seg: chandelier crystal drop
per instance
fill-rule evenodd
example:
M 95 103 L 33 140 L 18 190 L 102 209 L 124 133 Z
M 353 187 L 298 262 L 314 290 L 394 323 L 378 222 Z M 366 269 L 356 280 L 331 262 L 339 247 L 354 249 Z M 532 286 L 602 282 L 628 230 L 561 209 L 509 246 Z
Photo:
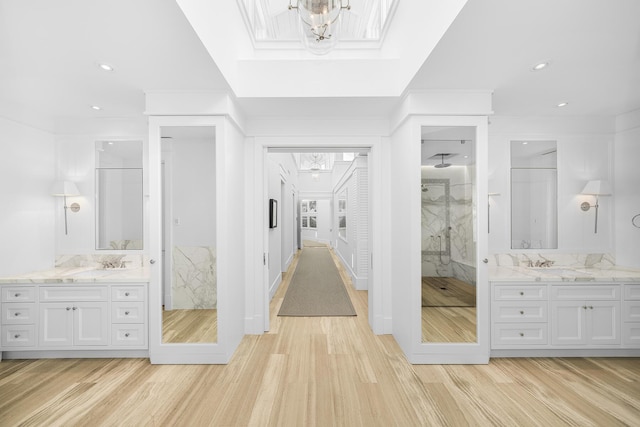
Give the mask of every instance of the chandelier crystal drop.
M 296 9 L 298 14 L 299 29 L 303 44 L 308 50 L 315 54 L 322 55 L 327 53 L 335 47 L 339 38 L 340 22 L 340 18 L 342 9 L 350 10 L 349 0 L 289 0 L 289 10 Z M 295 1 L 295 6 L 291 3 Z

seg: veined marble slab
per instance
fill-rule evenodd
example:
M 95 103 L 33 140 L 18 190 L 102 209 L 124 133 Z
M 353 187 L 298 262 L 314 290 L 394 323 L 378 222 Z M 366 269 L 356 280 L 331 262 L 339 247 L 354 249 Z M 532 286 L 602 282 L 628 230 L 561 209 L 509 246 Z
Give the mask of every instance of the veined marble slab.
M 63 283 L 99 283 L 148 282 L 150 276 L 148 268 L 130 268 L 98 269 L 91 267 L 61 267 L 53 269 L 12 276 L 0 277 L 0 284 L 30 284 Z
M 494 282 L 520 282 L 524 281 L 545 282 L 640 282 L 640 270 L 621 267 L 616 266 L 604 269 L 596 268 L 549 267 L 531 268 L 527 267 L 491 266 L 489 269 L 489 281 Z

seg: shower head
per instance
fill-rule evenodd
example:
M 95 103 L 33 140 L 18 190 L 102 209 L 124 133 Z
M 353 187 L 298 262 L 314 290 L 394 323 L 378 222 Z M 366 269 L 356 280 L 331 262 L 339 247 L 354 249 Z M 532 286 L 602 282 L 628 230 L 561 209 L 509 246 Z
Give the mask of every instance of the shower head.
M 441 155 L 441 163 L 435 165 L 435 168 L 445 168 L 451 166 L 451 164 L 449 163 L 444 163 L 444 158 L 445 154 L 443 152 Z

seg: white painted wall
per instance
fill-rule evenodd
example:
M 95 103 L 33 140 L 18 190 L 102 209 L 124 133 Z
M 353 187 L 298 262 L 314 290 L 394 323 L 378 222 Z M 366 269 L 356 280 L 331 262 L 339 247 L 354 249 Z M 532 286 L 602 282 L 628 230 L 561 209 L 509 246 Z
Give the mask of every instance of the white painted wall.
M 67 198 L 68 205 L 74 202 L 80 203 L 80 211 L 75 213 L 68 211 L 68 235 L 64 234 L 64 219 L 61 207 L 56 213 L 55 236 L 56 236 L 55 255 L 85 254 L 98 253 L 111 253 L 115 251 L 96 250 L 95 173 L 95 141 L 110 140 L 144 141 L 148 137 L 138 134 L 119 134 L 97 129 L 96 133 L 80 135 L 56 135 L 55 140 L 56 153 L 55 158 L 56 172 L 58 179 L 68 179 L 75 182 L 81 195 Z M 148 240 L 148 221 L 144 214 L 144 240 Z
M 0 157 L 0 170 L 2 174 L 0 181 L 0 245 L 0 276 L 12 275 L 51 268 L 54 262 L 55 234 L 54 230 L 56 215 L 63 213 L 62 200 L 51 196 L 50 190 L 56 177 L 55 170 L 55 149 L 54 136 L 47 132 L 0 117 L 0 144 L 2 153 Z
M 640 214 L 640 168 L 638 162 L 640 158 L 640 110 L 616 117 L 616 133 L 614 147 L 614 194 L 613 199 L 615 203 L 615 251 L 617 264 L 629 267 L 640 268 L 640 229 L 633 226 L 631 222 L 633 217 Z M 636 224 L 640 224 L 640 217 L 636 217 Z
M 491 253 L 523 252 L 524 250 L 511 250 L 510 144 L 511 140 L 557 140 L 558 190 L 558 249 L 535 252 L 578 253 L 613 253 L 613 219 L 614 197 L 600 197 L 598 233 L 594 233 L 595 211 L 582 212 L 579 205 L 584 201 L 595 202 L 594 197 L 579 195 L 588 180 L 597 179 L 612 180 L 613 121 L 609 120 L 599 120 L 591 118 L 538 119 L 502 117 L 492 117 L 489 129 L 489 193 L 500 193 L 490 198 L 491 208 L 489 247 Z
M 333 191 L 333 221 L 332 240 L 337 253 L 351 277 L 356 290 L 368 290 L 369 261 L 370 257 L 369 246 L 369 193 L 368 156 L 356 157 L 350 168 L 344 172 Z M 341 215 L 346 215 L 346 237 L 339 234 L 338 221 Z M 338 200 L 346 195 L 346 212 L 342 213 L 338 212 Z

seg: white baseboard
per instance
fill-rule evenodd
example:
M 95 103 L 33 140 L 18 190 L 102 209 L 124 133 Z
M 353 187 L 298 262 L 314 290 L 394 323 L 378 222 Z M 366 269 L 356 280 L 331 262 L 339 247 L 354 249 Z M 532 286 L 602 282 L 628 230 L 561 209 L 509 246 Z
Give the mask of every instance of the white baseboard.
M 2 354 L 3 359 L 48 359 L 53 358 L 57 359 L 74 358 L 149 358 L 149 350 L 45 350 L 23 351 L 8 351 L 4 350 Z
M 274 281 L 270 284 L 269 293 L 269 301 L 271 301 L 271 300 L 275 294 L 282 280 L 282 273 L 279 273 L 276 277 Z

